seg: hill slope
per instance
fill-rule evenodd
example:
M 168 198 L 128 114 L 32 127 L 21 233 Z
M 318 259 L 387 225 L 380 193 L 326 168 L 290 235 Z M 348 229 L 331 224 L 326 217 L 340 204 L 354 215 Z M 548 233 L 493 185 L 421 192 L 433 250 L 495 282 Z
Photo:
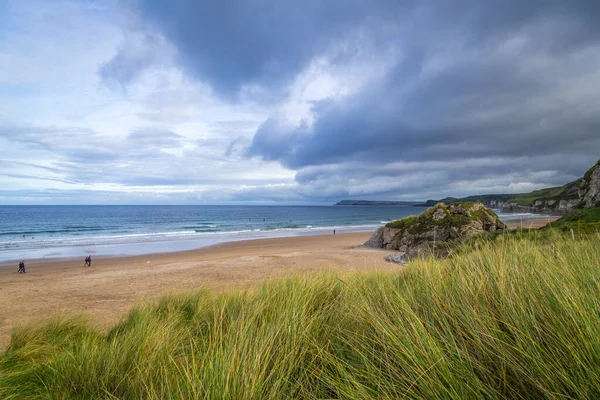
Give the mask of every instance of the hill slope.
M 585 208 L 592 207 L 600 203 L 600 159 L 594 166 L 587 171 L 583 177 L 559 187 L 548 188 L 520 194 L 494 194 L 470 196 L 463 198 L 454 198 L 450 197 L 439 200 L 430 200 L 420 205 L 431 206 L 439 202 L 448 204 L 456 202 L 480 202 L 492 208 L 510 211 L 543 212 L 566 213 L 575 208 Z
M 382 201 L 360 200 L 343 200 L 333 205 L 336 206 L 413 206 L 418 204 L 421 202 L 411 201 Z

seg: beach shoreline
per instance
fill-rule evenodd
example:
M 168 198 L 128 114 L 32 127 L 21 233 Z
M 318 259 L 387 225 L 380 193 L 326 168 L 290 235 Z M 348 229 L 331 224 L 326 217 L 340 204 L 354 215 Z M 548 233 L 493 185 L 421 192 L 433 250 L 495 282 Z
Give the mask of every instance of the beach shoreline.
M 8 345 L 12 326 L 57 316 L 83 315 L 89 317 L 93 325 L 102 328 L 114 323 L 126 313 L 132 306 L 156 299 L 168 293 L 206 288 L 213 290 L 246 289 L 259 285 L 266 280 L 281 278 L 293 274 L 317 273 L 324 271 L 348 272 L 382 270 L 397 270 L 403 267 L 384 261 L 383 256 L 391 251 L 356 248 L 371 237 L 372 232 L 349 233 L 258 239 L 223 243 L 193 250 L 120 257 L 92 257 L 92 268 L 84 268 L 83 258 L 26 260 L 27 274 L 17 274 L 17 263 L 0 262 L 0 349 Z M 508 223 L 510 228 L 538 227 L 548 222 L 536 218 Z
M 185 240 L 180 243 L 190 243 L 183 247 L 179 246 L 177 241 L 171 242 L 170 250 L 167 242 L 151 242 L 140 244 L 146 246 L 154 244 L 154 251 L 141 251 L 133 254 L 118 252 L 111 253 L 111 252 L 96 254 L 95 251 L 86 252 L 79 255 L 38 257 L 17 257 L 7 260 L 0 260 L 0 270 L 12 267 L 21 260 L 25 260 L 29 263 L 41 264 L 62 263 L 83 259 L 86 255 L 91 255 L 94 260 L 117 259 L 164 254 L 174 254 L 192 252 L 202 249 L 206 249 L 238 242 L 245 242 L 249 241 L 322 236 L 328 236 L 322 229 L 315 230 L 313 234 L 303 231 L 296 235 L 287 235 L 268 237 L 258 237 L 232 238 L 219 241 Z M 539 216 L 529 216 L 525 218 L 511 219 L 503 221 L 509 229 L 515 229 L 520 227 L 530 229 L 543 227 L 547 224 L 556 220 L 560 216 L 541 215 Z M 338 234 L 361 233 L 367 233 L 372 234 L 376 228 L 370 227 L 370 229 L 365 228 L 345 232 L 344 228 L 338 229 Z M 31 250 L 35 254 L 38 252 Z
M 520 228 L 529 229 L 535 229 L 540 228 L 548 224 L 557 220 L 563 216 L 561 215 L 544 215 L 542 216 L 530 217 L 515 219 L 504 220 L 503 222 L 507 225 L 508 229 L 516 229 Z
M 52 316 L 64 316 L 83 315 L 89 317 L 91 324 L 101 329 L 117 322 L 132 306 L 156 299 L 169 293 L 207 288 L 213 290 L 243 290 L 258 286 L 266 280 L 275 279 L 294 274 L 308 274 L 326 271 L 346 272 L 399 269 L 398 265 L 387 263 L 383 258 L 384 251 L 369 249 L 354 250 L 370 237 L 371 232 L 261 239 L 226 243 L 195 250 L 173 253 L 163 253 L 126 257 L 92 258 L 92 268 L 83 268 L 83 259 L 65 260 L 26 260 L 27 274 L 18 274 L 16 266 L 4 264 L 0 271 L 0 350 L 8 345 L 12 326 L 46 319 Z

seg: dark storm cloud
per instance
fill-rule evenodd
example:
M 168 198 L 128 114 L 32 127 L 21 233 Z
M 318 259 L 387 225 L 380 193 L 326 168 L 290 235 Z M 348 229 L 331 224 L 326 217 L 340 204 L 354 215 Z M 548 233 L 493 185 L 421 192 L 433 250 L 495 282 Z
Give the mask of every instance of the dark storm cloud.
M 306 196 L 335 199 L 359 196 L 368 199 L 384 198 L 418 200 L 428 198 L 439 198 L 447 196 L 461 196 L 486 193 L 525 192 L 543 187 L 558 186 L 578 178 L 591 165 L 585 160 L 570 157 L 544 156 L 536 157 L 465 159 L 460 162 L 450 161 L 417 161 L 386 164 L 355 162 L 307 167 L 298 171 L 296 178 Z
M 312 103 L 312 122 L 292 123 L 279 113 L 264 121 L 244 154 L 278 162 L 297 172 L 299 195 L 309 199 L 351 195 L 412 196 L 430 193 L 453 194 L 479 190 L 517 191 L 558 184 L 577 177 L 600 157 L 600 95 L 592 89 L 600 84 L 600 50 L 600 0 L 482 1 L 478 0 L 426 1 L 309 0 L 302 2 L 233 0 L 218 2 L 140 0 L 136 4 L 145 21 L 175 47 L 182 67 L 226 98 L 239 100 L 240 90 L 254 85 L 277 98 L 285 96 L 290 85 L 314 60 L 325 56 L 331 67 L 341 71 L 363 57 L 384 70 L 379 77 L 361 77 L 366 83 L 347 94 Z M 147 62 L 118 55 L 111 62 L 119 67 L 106 69 L 105 76 L 128 82 Z M 225 152 L 229 157 L 240 144 L 234 138 Z
M 576 46 L 588 40 L 595 40 L 600 32 L 596 17 L 600 14 L 600 3 L 594 0 L 565 1 L 561 0 L 501 1 L 460 0 L 451 2 L 441 0 L 424 3 L 419 1 L 315 0 L 296 2 L 278 0 L 202 2 L 191 0 L 180 0 L 169 2 L 157 0 L 140 0 L 138 4 L 139 12 L 177 47 L 181 60 L 186 68 L 224 94 L 234 94 L 242 85 L 258 83 L 269 86 L 277 85 L 290 79 L 316 56 L 347 39 L 358 29 L 364 29 L 381 44 L 407 38 L 392 37 L 384 26 L 391 25 L 417 33 L 409 39 L 418 43 L 420 37 L 442 41 L 447 33 L 466 35 L 472 43 L 481 43 L 521 29 L 529 24 L 553 18 L 576 20 L 581 28 L 567 34 L 558 35 L 547 45 L 556 51 Z M 137 57 L 138 51 L 129 56 L 125 48 L 107 66 L 107 73 L 117 77 L 122 76 L 127 80 L 141 68 L 143 57 Z
M 178 48 L 182 63 L 196 76 L 207 81 L 222 94 L 234 95 L 242 85 L 257 83 L 269 86 L 284 83 L 316 55 L 325 50 L 343 33 L 374 15 L 381 16 L 388 12 L 393 1 L 380 1 L 378 6 L 369 1 L 353 0 L 311 0 L 299 2 L 264 0 L 253 1 L 235 0 L 212 2 L 200 2 L 192 0 L 181 0 L 170 2 L 155 0 L 139 1 L 139 11 L 152 23 Z M 135 62 L 130 69 L 135 70 Z
M 474 157 L 561 153 L 591 155 L 600 148 L 600 118 L 592 115 L 583 119 L 560 114 L 560 109 L 554 110 L 552 105 L 541 111 L 530 110 L 517 99 L 499 107 L 508 107 L 498 115 L 480 120 L 468 119 L 483 109 L 488 96 L 500 95 L 505 89 L 499 81 L 498 86 L 488 91 L 475 87 L 469 91 L 464 85 L 461 91 L 450 92 L 444 97 L 436 86 L 424 89 L 425 93 L 417 93 L 409 99 L 411 104 L 404 107 L 400 106 L 404 100 L 401 96 L 395 97 L 392 91 L 373 96 L 361 92 L 354 98 L 316 107 L 316 122 L 312 127 L 302 126 L 292 128 L 274 119 L 267 121 L 258 130 L 249 151 L 249 155 L 259 155 L 268 160 L 277 160 L 294 169 L 315 165 L 344 162 L 351 159 L 373 162 L 381 162 L 425 160 L 457 160 Z M 461 95 L 473 98 L 460 110 L 455 110 L 455 103 Z M 427 102 L 427 96 L 435 97 L 437 92 L 437 99 Z M 390 108 L 389 104 L 399 104 L 398 109 Z
M 247 154 L 277 161 L 299 172 L 296 179 L 302 184 L 316 186 L 322 181 L 331 184 L 335 177 L 324 165 L 345 165 L 350 162 L 359 164 L 353 168 L 342 168 L 339 172 L 341 183 L 360 176 L 364 181 L 378 177 L 398 177 L 410 172 L 394 171 L 382 172 L 375 166 L 398 161 L 421 163 L 421 170 L 431 161 L 448 161 L 458 164 L 471 159 L 501 158 L 505 161 L 494 168 L 452 169 L 447 165 L 424 178 L 428 185 L 441 191 L 440 182 L 453 183 L 458 181 L 490 178 L 499 182 L 513 170 L 521 171 L 513 179 L 530 179 L 528 183 L 549 185 L 563 183 L 558 178 L 577 177 L 600 157 L 600 118 L 595 110 L 600 104 L 600 96 L 589 91 L 589 85 L 600 85 L 598 70 L 600 66 L 598 27 L 589 16 L 599 9 L 597 3 L 571 2 L 567 4 L 529 3 L 517 11 L 495 14 L 496 7 L 483 2 L 469 10 L 471 15 L 463 20 L 467 35 L 452 36 L 452 31 L 443 31 L 443 25 L 432 24 L 432 29 L 450 45 L 460 44 L 456 52 L 444 56 L 449 59 L 432 73 L 427 73 L 427 66 L 435 62 L 437 47 L 431 44 L 431 33 L 404 48 L 404 57 L 381 79 L 349 96 L 313 104 L 314 124 L 293 126 L 278 117 L 271 118 L 258 129 Z M 389 190 L 373 188 L 372 192 L 400 194 L 425 189 L 400 183 Z M 530 172 L 563 171 L 543 177 Z M 315 176 L 309 177 L 305 170 L 311 167 Z M 522 43 L 510 49 L 516 39 Z

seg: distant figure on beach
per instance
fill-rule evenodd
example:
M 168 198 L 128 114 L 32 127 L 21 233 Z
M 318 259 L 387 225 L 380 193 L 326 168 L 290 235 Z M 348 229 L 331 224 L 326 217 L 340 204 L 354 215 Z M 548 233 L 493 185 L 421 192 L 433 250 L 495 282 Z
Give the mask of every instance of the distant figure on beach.
M 25 268 L 24 260 L 23 262 L 22 260 L 19 264 L 18 273 L 26 273 Z
M 91 256 L 87 256 L 85 259 L 85 267 L 91 267 Z
M 334 228 L 333 232 L 334 236 L 336 234 L 336 230 Z

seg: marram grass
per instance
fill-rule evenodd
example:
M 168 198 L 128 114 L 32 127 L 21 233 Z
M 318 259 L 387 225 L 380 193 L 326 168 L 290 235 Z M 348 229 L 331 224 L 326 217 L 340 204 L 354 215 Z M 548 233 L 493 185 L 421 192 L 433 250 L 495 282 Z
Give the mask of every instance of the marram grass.
M 558 235 L 539 243 L 534 239 L 507 236 L 464 250 L 445 260 L 417 261 L 399 272 L 346 275 L 324 274 L 311 277 L 295 277 L 267 284 L 250 292 L 215 294 L 209 291 L 169 296 L 157 302 L 131 311 L 125 319 L 105 334 L 94 330 L 82 319 L 59 320 L 15 329 L 9 349 L 0 356 L 0 399 L 169 399 L 214 398 L 248 399 L 317 398 L 536 399 L 600 399 L 600 236 L 572 240 Z

